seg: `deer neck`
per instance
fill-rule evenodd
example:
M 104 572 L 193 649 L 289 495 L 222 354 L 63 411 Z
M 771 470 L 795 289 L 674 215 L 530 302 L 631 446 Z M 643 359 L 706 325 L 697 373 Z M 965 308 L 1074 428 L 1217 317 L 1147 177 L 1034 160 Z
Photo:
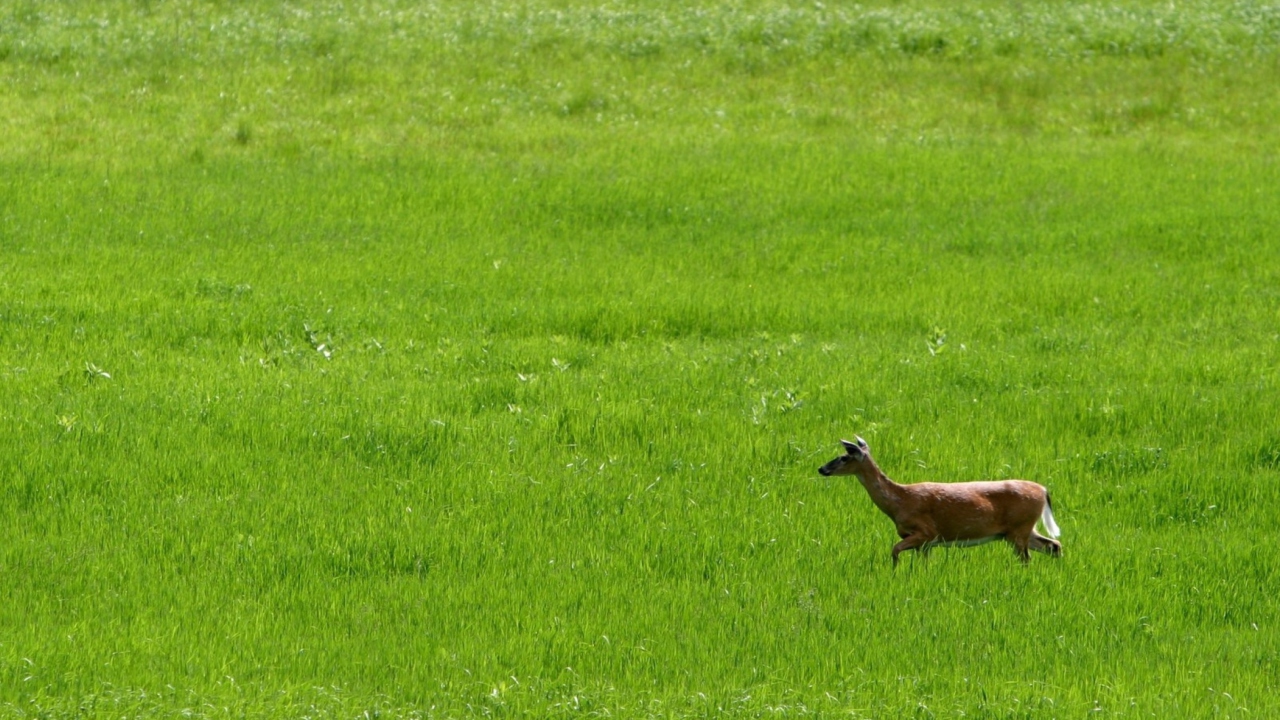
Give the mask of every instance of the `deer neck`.
M 902 487 L 889 478 L 873 463 L 868 463 L 869 467 L 855 474 L 866 489 L 875 505 L 883 512 L 891 518 L 895 518 L 901 503 Z

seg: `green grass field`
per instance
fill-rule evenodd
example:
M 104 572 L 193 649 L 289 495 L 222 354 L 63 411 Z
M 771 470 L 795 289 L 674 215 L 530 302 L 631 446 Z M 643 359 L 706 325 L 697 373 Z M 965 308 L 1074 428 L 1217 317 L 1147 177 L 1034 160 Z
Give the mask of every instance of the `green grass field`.
M 1280 6 L 1259 2 L 783 2 L 590 4 L 549 0 L 420 3 L 0 2 L 0 672 L 0 717 L 827 717 L 882 718 L 1274 717 L 1280 713 L 1280 202 Z M 1021 566 L 1004 543 L 889 562 L 895 531 L 855 481 L 815 473 L 853 433 L 867 438 L 883 470 L 901 482 L 1023 477 L 1051 488 L 1066 555 Z

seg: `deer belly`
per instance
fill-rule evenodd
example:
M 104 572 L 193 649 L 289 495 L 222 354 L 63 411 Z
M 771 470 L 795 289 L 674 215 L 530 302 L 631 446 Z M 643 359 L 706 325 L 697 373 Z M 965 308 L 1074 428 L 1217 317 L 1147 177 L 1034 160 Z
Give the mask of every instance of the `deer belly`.
M 985 537 L 968 539 L 947 540 L 939 538 L 929 544 L 943 547 L 970 547 L 985 544 L 1002 538 L 999 534 Z

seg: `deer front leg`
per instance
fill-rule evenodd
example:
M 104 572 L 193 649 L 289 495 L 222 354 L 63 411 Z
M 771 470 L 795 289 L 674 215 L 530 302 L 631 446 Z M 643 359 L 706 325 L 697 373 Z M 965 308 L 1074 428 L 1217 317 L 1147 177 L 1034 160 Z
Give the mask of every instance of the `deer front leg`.
M 912 549 L 918 549 L 924 547 L 927 543 L 929 539 L 928 535 L 921 533 L 915 533 L 906 536 L 898 543 L 893 547 L 892 554 L 893 565 L 896 567 L 898 563 L 898 557 L 901 552 Z

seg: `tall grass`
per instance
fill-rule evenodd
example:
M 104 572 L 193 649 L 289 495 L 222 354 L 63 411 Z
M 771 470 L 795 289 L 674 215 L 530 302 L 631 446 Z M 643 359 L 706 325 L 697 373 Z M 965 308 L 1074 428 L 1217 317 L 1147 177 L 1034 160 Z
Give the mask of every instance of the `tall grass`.
M 0 526 L 0 707 L 7 716 L 843 716 L 1266 716 L 1276 711 L 1275 513 L 1280 455 L 1276 402 L 1280 309 L 1274 129 L 1256 114 L 1276 65 L 1267 5 L 1204 3 L 1183 5 L 731 6 L 433 5 L 13 5 L 0 14 L 4 103 L 14 121 L 0 148 Z M 881 467 L 901 482 L 1025 476 L 1052 489 L 1067 556 L 1022 567 L 997 544 L 889 566 L 893 529 L 856 486 L 814 472 L 852 432 L 866 436 Z M 1110 116 L 1146 78 L 1174 78 L 1190 115 Z M 1127 29 L 1133 44 L 1111 54 L 1089 44 Z M 908 50 L 907 29 L 945 40 L 936 50 Z M 1027 124 L 996 122 L 1006 79 L 1009 105 Z
M 0 16 L 0 99 L 11 125 L 0 147 L 4 157 L 101 159 L 105 157 L 200 158 L 257 150 L 284 159 L 332 153 L 384 156 L 390 147 L 425 155 L 463 151 L 538 152 L 557 139 L 615 133 L 623 143 L 665 142 L 715 131 L 798 138 L 856 136 L 891 140 L 1094 136 L 1162 134 L 1257 139 L 1275 117 L 1280 14 L 1268 3 L 1202 0 L 1184 3 L 1071 3 L 1037 7 L 999 2 L 665 4 L 504 3 L 435 4 L 384 2 L 227 5 L 198 2 L 13 3 Z

